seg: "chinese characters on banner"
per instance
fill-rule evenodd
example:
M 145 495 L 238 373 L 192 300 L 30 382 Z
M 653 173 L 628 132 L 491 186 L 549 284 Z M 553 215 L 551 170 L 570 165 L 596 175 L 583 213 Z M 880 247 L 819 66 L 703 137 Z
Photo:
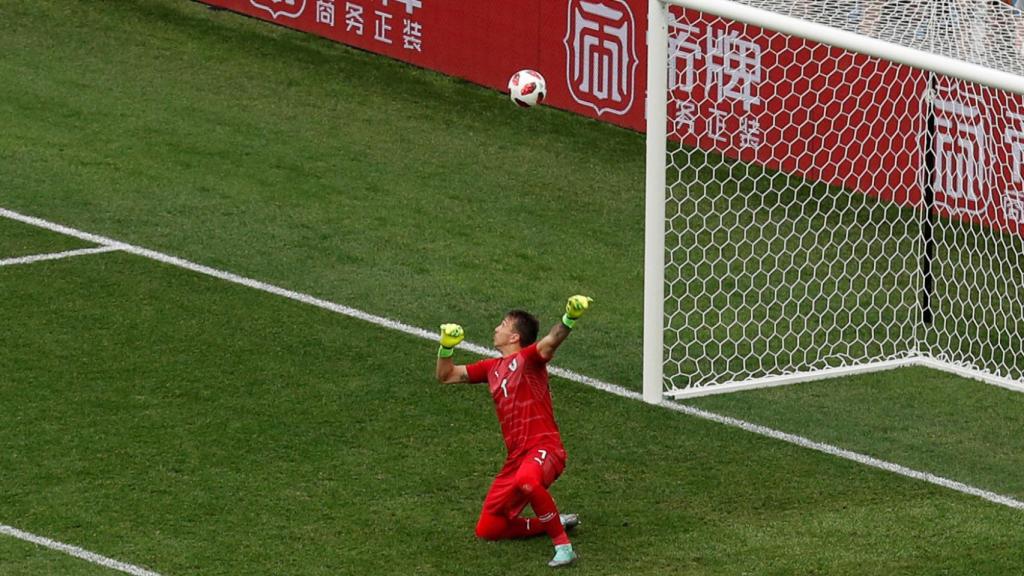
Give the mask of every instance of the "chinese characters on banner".
M 635 91 L 635 75 L 639 60 L 635 51 L 636 24 L 632 11 L 626 0 L 606 0 L 602 3 L 577 0 L 570 0 L 567 27 L 564 39 L 566 51 L 567 78 L 569 91 L 575 101 L 593 109 L 599 117 L 603 114 L 624 115 L 631 111 Z
M 358 36 L 368 36 L 376 43 L 399 46 L 403 49 L 419 52 L 423 52 L 423 24 L 416 18 L 417 11 L 423 7 L 424 0 L 316 0 L 316 22 L 330 27 L 343 26 L 344 32 Z M 337 20 L 339 9 L 344 21 Z
M 674 132 L 681 137 L 707 138 L 723 149 L 760 149 L 762 137 L 759 115 L 763 110 L 763 102 L 759 95 L 763 78 L 762 47 L 756 40 L 748 39 L 735 30 L 702 22 L 688 22 L 672 14 L 669 30 L 669 84 L 675 106 L 672 116 Z
M 958 100 L 957 94 L 942 86 L 934 99 L 936 164 L 932 184 L 936 194 L 936 204 L 952 212 L 962 212 L 972 215 L 982 214 L 986 207 L 987 172 L 986 128 L 983 121 L 982 110 L 983 103 L 975 96 L 963 93 Z
M 872 70 L 886 68 L 886 74 L 867 81 L 857 73 L 857 64 L 867 62 L 869 58 L 817 45 L 818 54 L 807 49 L 808 42 L 737 25 L 720 20 L 673 12 L 669 21 L 668 70 L 670 134 L 684 143 L 860 192 L 902 204 L 921 205 L 924 170 L 923 132 L 928 110 L 924 104 L 928 77 L 924 72 L 872 60 Z M 935 195 L 935 207 L 940 214 L 1024 234 L 1024 98 L 983 88 L 943 78 L 931 102 L 935 120 L 935 168 L 931 182 Z M 804 60 L 778 56 L 780 43 L 790 50 L 801 49 Z M 814 66 L 811 78 L 799 68 L 810 61 Z M 874 86 L 885 78 L 886 90 L 874 90 Z M 892 126 L 902 123 L 901 129 L 894 132 Z
M 1011 170 L 1011 185 L 1005 192 L 1003 199 L 1003 207 L 1006 220 L 1024 229 L 1024 114 L 1009 113 L 1007 125 L 1003 137 L 1004 143 L 1010 148 Z
M 959 81 L 943 79 L 932 101 L 935 118 L 935 173 L 932 179 L 936 206 L 944 213 L 1019 232 L 1024 232 L 1024 109 L 1020 97 L 984 89 Z

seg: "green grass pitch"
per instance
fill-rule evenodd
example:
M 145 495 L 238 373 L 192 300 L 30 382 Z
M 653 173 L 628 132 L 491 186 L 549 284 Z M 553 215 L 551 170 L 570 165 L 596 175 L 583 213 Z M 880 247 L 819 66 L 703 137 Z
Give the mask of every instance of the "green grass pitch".
M 579 292 L 595 296 L 595 306 L 557 356 L 558 365 L 638 391 L 642 305 L 643 137 L 550 109 L 518 110 L 500 94 L 329 42 L 182 0 L 8 0 L 0 4 L 0 206 L 181 257 L 429 329 L 447 320 L 463 323 L 472 342 L 484 344 L 506 308 L 525 307 L 554 323 L 566 296 Z M 0 335 L 0 522 L 149 569 L 164 575 L 545 574 L 550 545 L 544 541 L 485 543 L 472 538 L 475 516 L 504 450 L 490 400 L 480 387 L 437 385 L 433 380 L 435 344 L 360 321 L 117 251 L 0 269 L 4 329 Z M 1022 511 L 728 427 L 623 399 L 556 377 L 552 395 L 571 461 L 552 491 L 562 510 L 581 513 L 576 574 L 809 575 L 813 574 L 1000 575 L 1016 573 L 1024 562 Z M 692 404 L 1021 499 L 1022 395 L 924 370 L 904 371 L 702 399 Z M 0 535 L 0 575 L 91 575 L 114 571 Z M 0 259 L 89 247 L 77 240 L 0 218 Z

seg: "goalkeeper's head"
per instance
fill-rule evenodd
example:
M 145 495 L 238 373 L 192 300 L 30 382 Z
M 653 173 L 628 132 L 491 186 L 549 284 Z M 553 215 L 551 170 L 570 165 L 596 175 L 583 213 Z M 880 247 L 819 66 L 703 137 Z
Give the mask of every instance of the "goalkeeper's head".
M 536 341 L 539 329 L 539 323 L 536 317 L 526 311 L 516 309 L 508 312 L 494 331 L 494 344 L 497 349 L 505 353 L 507 347 L 518 347 L 508 351 L 529 346 Z

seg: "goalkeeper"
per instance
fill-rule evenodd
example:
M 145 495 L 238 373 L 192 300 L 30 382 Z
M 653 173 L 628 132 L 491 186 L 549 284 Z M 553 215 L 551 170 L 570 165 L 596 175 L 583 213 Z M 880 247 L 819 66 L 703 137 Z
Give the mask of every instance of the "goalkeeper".
M 577 295 L 568 299 L 563 317 L 537 342 L 538 320 L 523 310 L 511 310 L 494 330 L 493 343 L 503 357 L 486 359 L 469 365 L 455 365 L 452 359 L 453 349 L 464 337 L 463 329 L 457 324 L 442 324 L 435 377 L 442 383 L 487 382 L 495 405 L 507 451 L 507 459 L 488 491 L 476 529 L 477 537 L 490 540 L 530 537 L 546 533 L 555 545 L 555 555 L 548 565 L 555 567 L 571 564 L 576 557 L 566 532 L 578 523 L 576 515 L 559 513 L 548 489 L 565 468 L 566 454 L 553 413 L 546 365 L 592 302 L 589 297 Z M 520 516 L 527 504 L 531 505 L 535 518 Z

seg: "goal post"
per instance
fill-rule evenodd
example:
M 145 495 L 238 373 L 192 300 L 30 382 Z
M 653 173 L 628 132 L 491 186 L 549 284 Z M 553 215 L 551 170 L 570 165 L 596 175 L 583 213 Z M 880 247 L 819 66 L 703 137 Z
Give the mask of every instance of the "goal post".
M 887 2 L 883 0 L 747 0 L 649 0 L 643 397 L 652 402 L 920 365 L 1024 391 L 1024 53 L 1024 18 L 1008 7 L 972 0 Z
M 647 45 L 648 53 L 646 127 L 645 237 L 643 361 L 643 399 L 651 404 L 661 402 L 663 394 L 664 315 L 665 251 L 665 194 L 666 180 L 665 159 L 667 151 L 667 114 L 668 88 L 667 84 L 668 8 L 661 0 L 648 0 L 649 5 Z

